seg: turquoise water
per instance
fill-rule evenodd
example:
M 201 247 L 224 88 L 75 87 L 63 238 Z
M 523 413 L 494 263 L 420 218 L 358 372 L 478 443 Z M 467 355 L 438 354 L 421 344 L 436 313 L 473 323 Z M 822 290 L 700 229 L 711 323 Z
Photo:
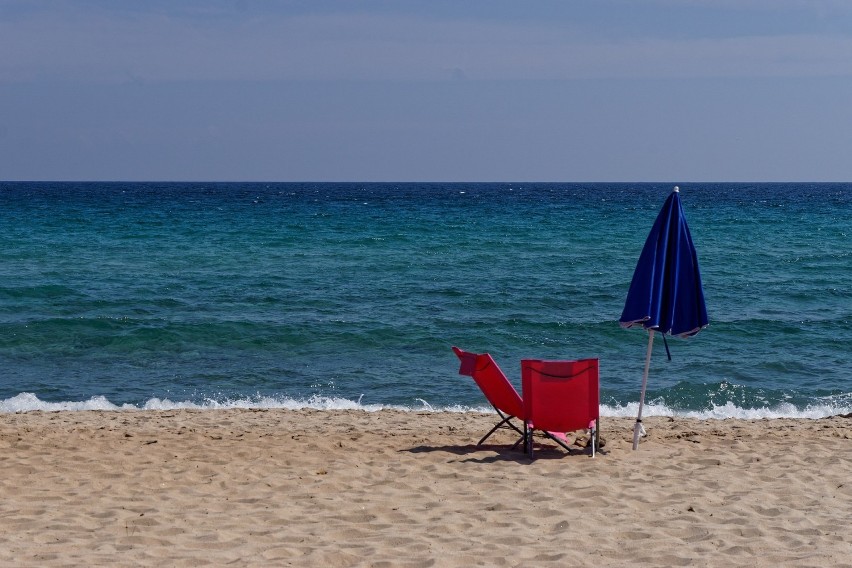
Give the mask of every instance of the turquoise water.
M 635 411 L 648 337 L 642 330 L 622 330 L 617 322 L 641 246 L 672 184 L 422 184 L 0 183 L 0 410 L 262 406 L 270 407 L 482 409 L 486 403 L 469 378 L 460 376 L 450 345 L 492 353 L 513 381 L 520 377 L 519 359 L 600 357 L 602 401 L 606 415 L 630 415 Z M 673 361 L 667 361 L 661 341 L 656 343 L 649 384 L 649 413 L 706 416 L 823 416 L 852 411 L 852 257 L 852 184 L 681 184 L 682 201 L 701 264 L 710 326 L 691 340 L 669 340 Z

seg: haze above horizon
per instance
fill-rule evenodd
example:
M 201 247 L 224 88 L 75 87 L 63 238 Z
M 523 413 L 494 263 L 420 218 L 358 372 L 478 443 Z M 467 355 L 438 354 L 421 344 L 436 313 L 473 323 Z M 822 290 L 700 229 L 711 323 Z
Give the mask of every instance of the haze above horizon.
M 599 1 L 592 3 L 437 2 L 223 1 L 141 2 L 94 0 L 72 2 L 6 0 L 0 10 L 0 180 L 337 181 L 601 181 L 852 181 L 852 104 L 852 2 L 786 0 Z

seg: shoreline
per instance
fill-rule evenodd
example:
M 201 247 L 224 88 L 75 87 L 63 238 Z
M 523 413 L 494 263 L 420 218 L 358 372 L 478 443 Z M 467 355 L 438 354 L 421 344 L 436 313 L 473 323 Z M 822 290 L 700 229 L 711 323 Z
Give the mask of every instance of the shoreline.
M 87 400 L 55 402 L 41 400 L 33 393 L 24 392 L 0 401 L 0 415 L 35 412 L 130 412 L 215 411 L 242 410 L 247 411 L 315 411 L 338 412 L 347 411 L 364 412 L 395 411 L 407 413 L 492 414 L 494 410 L 484 403 L 478 406 L 455 405 L 449 406 L 434 406 L 421 399 L 421 406 L 411 406 L 377 403 L 363 403 L 359 400 L 318 396 L 305 399 L 297 399 L 272 397 L 233 399 L 223 402 L 211 401 L 201 404 L 189 401 L 177 402 L 167 399 L 153 398 L 139 406 L 130 403 L 120 405 L 112 403 L 105 396 L 95 396 Z M 703 410 L 674 410 L 669 407 L 646 403 L 643 413 L 644 417 L 655 417 L 681 419 L 712 420 L 806 419 L 811 420 L 852 416 L 848 395 L 842 395 L 843 403 L 837 404 L 828 402 L 820 405 L 810 405 L 801 409 L 789 405 L 778 407 L 743 408 L 728 404 Z M 616 407 L 601 404 L 601 417 L 608 419 L 630 419 L 636 416 L 638 406 L 636 402 Z
M 556 566 L 684 565 L 692 563 L 753 566 L 852 566 L 852 540 L 847 527 L 852 496 L 852 419 L 848 417 L 744 420 L 650 417 L 643 421 L 649 433 L 635 453 L 631 448 L 633 418 L 601 418 L 605 452 L 592 460 L 580 447 L 569 454 L 543 439 L 532 463 L 521 451 L 510 451 L 513 436 L 501 431 L 480 448 L 475 443 L 496 422 L 492 414 L 408 411 L 232 409 L 0 413 L 0 451 L 5 459 L 0 508 L 0 564 L 27 566 L 92 565 L 154 565 L 445 566 L 542 564 Z

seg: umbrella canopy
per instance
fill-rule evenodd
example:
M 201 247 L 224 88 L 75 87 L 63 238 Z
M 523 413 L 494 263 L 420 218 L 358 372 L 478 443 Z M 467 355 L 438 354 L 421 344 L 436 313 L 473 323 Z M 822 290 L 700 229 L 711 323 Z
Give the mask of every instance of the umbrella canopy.
M 637 420 L 634 430 L 634 449 L 638 448 L 638 441 L 642 432 L 641 419 L 655 331 L 675 336 L 686 337 L 694 335 L 707 326 L 708 321 L 697 256 L 681 204 L 679 190 L 676 186 L 665 202 L 648 236 L 636 266 L 620 321 L 621 327 L 641 326 L 649 331 L 649 339 Z

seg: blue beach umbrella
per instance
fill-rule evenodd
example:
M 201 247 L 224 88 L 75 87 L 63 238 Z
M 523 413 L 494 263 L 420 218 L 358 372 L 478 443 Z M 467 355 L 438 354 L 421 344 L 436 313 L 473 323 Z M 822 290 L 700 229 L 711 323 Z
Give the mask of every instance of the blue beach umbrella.
M 680 337 L 691 337 L 708 325 L 708 321 L 697 256 L 682 208 L 677 186 L 665 202 L 648 236 L 636 266 L 620 320 L 621 326 L 625 328 L 640 326 L 649 331 L 649 337 L 637 419 L 634 429 L 633 449 L 637 450 L 640 436 L 645 432 L 642 426 L 642 414 L 655 332 Z

